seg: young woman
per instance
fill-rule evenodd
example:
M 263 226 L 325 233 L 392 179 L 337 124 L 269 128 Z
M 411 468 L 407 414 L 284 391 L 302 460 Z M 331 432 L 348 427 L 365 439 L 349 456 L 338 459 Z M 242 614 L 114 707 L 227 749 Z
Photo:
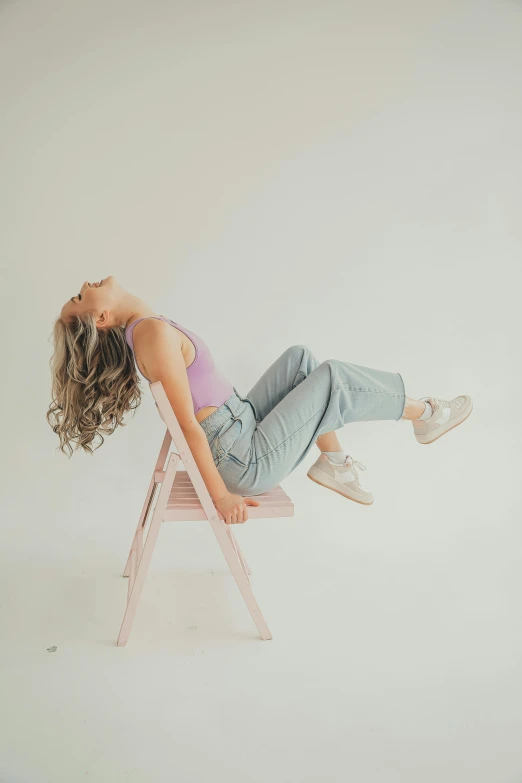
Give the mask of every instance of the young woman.
M 49 423 L 60 439 L 59 449 L 72 451 L 71 442 L 93 454 L 92 442 L 97 435 L 104 443 L 103 433 L 112 434 L 117 425 L 123 425 L 124 413 L 139 406 L 142 394 L 136 369 L 151 383 L 161 381 L 196 462 L 215 505 L 227 524 L 247 521 L 249 505 L 260 505 L 253 497 L 276 486 L 299 465 L 315 442 L 321 453 L 307 474 L 313 481 L 359 503 L 372 505 L 373 494 L 362 488 L 358 471 L 366 468 L 344 452 L 334 431 L 351 422 L 375 420 L 411 420 L 416 441 L 427 445 L 463 422 L 472 411 L 472 400 L 465 394 L 448 401 L 431 396 L 417 400 L 406 396 L 402 375 L 334 359 L 319 362 L 306 345 L 292 345 L 265 371 L 246 396 L 241 396 L 217 367 L 207 346 L 199 336 L 156 312 L 141 299 L 122 288 L 112 275 L 97 283 L 84 282 L 79 292 L 64 305 L 54 327 L 54 353 L 51 359 L 53 399 L 46 416 Z

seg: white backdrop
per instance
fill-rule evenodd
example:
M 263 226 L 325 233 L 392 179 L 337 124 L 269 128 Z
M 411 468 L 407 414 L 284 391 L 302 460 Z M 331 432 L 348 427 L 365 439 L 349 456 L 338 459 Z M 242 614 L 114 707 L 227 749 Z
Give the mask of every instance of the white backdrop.
M 513 783 L 522 778 L 521 630 L 522 538 L 520 531 L 520 262 L 522 246 L 522 5 L 508 0 L 318 2 L 68 2 L 0 3 L 2 331 L 3 534 L 0 627 L 5 719 L 1 734 L 0 780 L 13 781 L 197 781 L 346 781 L 362 783 Z M 62 305 L 84 283 L 107 275 L 207 341 L 219 366 L 243 395 L 287 346 L 305 342 L 321 360 L 331 357 L 402 373 L 409 396 L 471 394 L 476 408 L 468 422 L 425 450 L 419 447 L 407 422 L 358 423 L 338 433 L 345 448 L 368 467 L 362 481 L 376 496 L 368 509 L 320 488 L 305 477 L 317 450 L 282 484 L 296 504 L 293 520 L 247 522 L 236 533 L 254 570 L 253 587 L 275 639 L 262 644 L 208 527 L 201 522 L 163 529 L 127 648 L 114 647 L 124 608 L 126 584 L 120 575 L 164 430 L 147 387 L 142 407 L 91 458 L 79 452 L 67 461 L 44 417 L 50 401 L 50 328 Z

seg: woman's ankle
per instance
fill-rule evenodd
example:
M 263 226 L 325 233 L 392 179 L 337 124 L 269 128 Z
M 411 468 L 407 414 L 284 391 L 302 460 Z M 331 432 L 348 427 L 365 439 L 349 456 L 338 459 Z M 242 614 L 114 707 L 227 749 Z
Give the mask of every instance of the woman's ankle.
M 412 398 L 406 397 L 406 400 L 403 413 L 400 419 L 411 420 L 417 420 L 426 412 L 428 403 L 418 400 Z

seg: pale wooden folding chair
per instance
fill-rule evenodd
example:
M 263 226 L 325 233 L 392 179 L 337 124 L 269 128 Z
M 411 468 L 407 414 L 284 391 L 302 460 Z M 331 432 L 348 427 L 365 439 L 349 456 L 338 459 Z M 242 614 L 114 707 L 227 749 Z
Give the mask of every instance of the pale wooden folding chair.
M 124 571 L 124 576 L 129 578 L 126 609 L 117 642 L 117 646 L 124 646 L 127 642 L 161 523 L 171 521 L 208 520 L 262 639 L 269 640 L 272 636 L 253 594 L 249 576 L 251 572 L 231 528 L 216 509 L 162 385 L 160 381 L 149 384 L 160 415 L 167 427 L 146 496 L 141 514 Z M 255 496 L 260 506 L 248 506 L 248 519 L 290 517 L 294 515 L 293 503 L 281 487 L 277 486 L 272 490 Z M 146 537 L 145 532 L 157 486 L 160 488 Z M 178 468 L 180 460 L 185 465 L 185 471 Z M 175 446 L 167 459 L 171 443 Z

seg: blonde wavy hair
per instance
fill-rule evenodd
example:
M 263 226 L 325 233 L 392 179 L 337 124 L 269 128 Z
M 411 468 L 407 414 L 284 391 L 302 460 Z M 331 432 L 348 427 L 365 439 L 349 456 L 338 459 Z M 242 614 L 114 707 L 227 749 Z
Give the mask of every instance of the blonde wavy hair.
M 71 444 L 91 454 L 104 443 L 103 434 L 112 434 L 118 425 L 125 426 L 124 415 L 139 406 L 143 394 L 132 351 L 126 341 L 124 326 L 115 326 L 109 329 L 97 330 L 94 314 L 73 315 L 67 322 L 60 317 L 55 321 L 52 335 L 54 352 L 50 360 L 52 383 L 52 401 L 46 414 L 46 419 L 60 440 L 58 448 L 71 458 L 73 451 Z M 102 439 L 92 448 L 96 437 Z

